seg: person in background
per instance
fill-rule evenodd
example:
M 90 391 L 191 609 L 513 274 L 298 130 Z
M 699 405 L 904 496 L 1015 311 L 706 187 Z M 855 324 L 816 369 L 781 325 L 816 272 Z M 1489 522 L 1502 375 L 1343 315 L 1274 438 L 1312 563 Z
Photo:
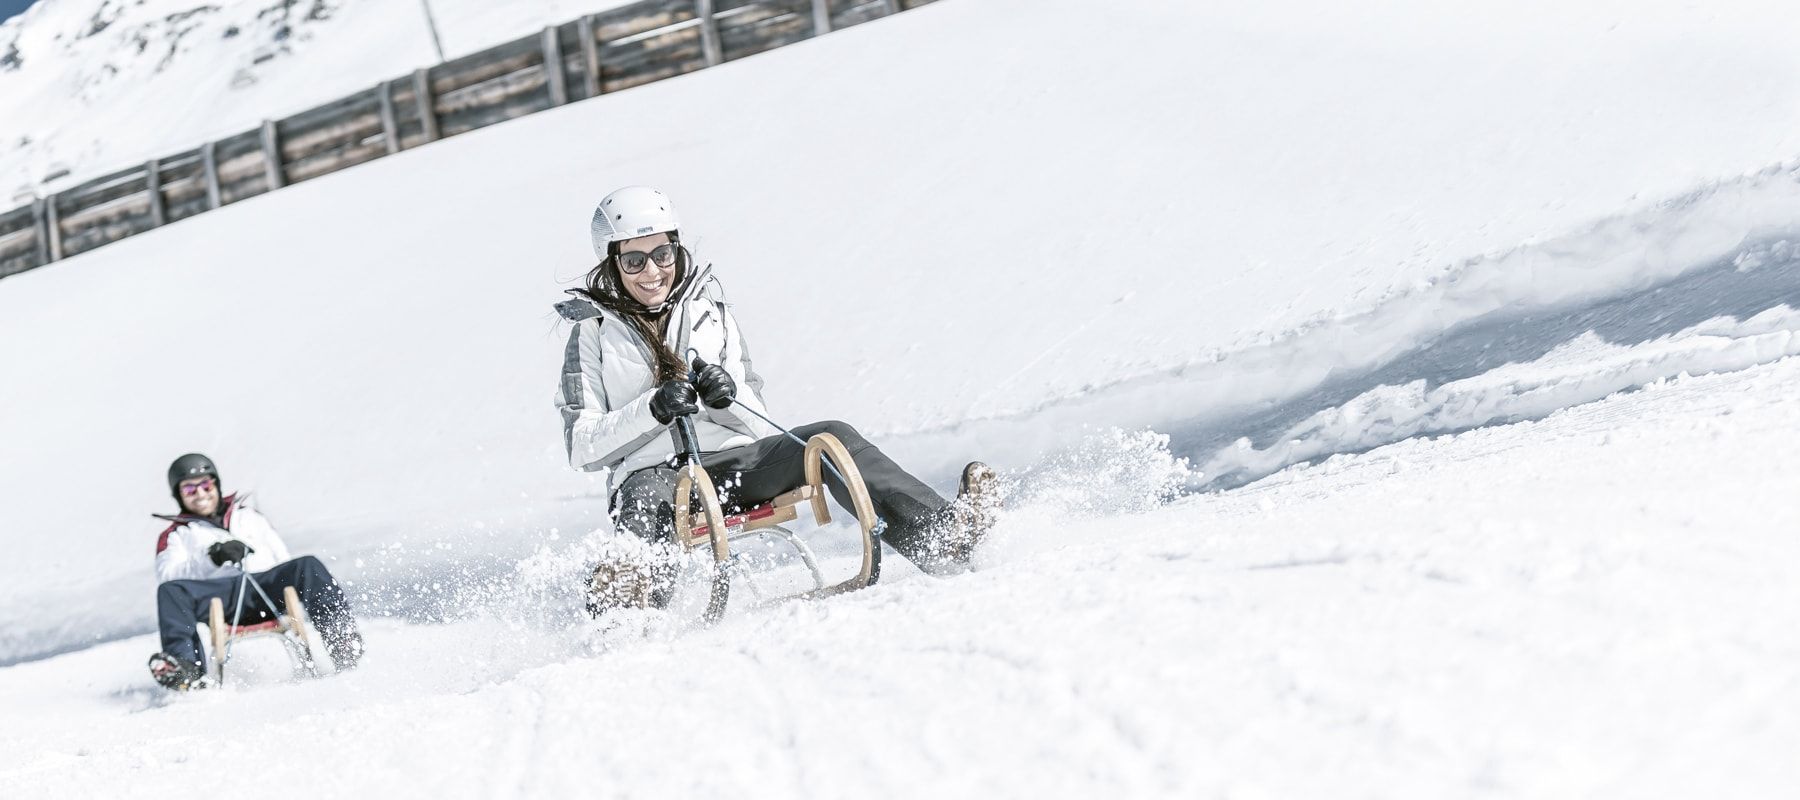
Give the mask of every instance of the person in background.
M 282 587 L 293 586 L 339 671 L 354 667 L 363 653 L 363 642 L 343 591 L 323 563 L 311 555 L 291 559 L 288 547 L 266 518 L 247 504 L 248 494 L 223 495 L 219 471 L 207 456 L 192 452 L 176 459 L 168 469 L 168 484 L 181 513 L 155 516 L 168 522 L 156 544 L 157 604 L 162 651 L 150 656 L 149 665 L 153 678 L 165 688 L 181 690 L 202 686 L 205 674 L 203 645 L 197 629 L 215 597 L 221 599 L 227 608 L 237 608 L 241 576 L 247 574 L 278 607 L 269 609 L 253 589 L 242 598 L 245 624 L 252 624 L 285 612 Z

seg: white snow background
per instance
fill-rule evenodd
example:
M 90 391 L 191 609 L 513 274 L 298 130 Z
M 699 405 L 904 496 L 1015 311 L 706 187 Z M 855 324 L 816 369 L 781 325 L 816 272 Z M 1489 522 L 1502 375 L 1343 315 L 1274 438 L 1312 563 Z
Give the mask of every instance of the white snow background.
M 0 796 L 181 792 L 244 763 L 296 789 L 420 796 L 718 795 L 1774 797 L 1800 782 L 1800 546 L 1792 453 L 1800 443 L 1800 251 L 1800 58 L 1789 4 L 1641 2 L 1135 4 L 949 0 L 734 64 L 486 129 L 299 185 L 0 282 L 0 537 Z M 703 632 L 655 619 L 602 629 L 581 620 L 565 581 L 603 523 L 603 484 L 563 466 L 553 395 L 565 331 L 548 308 L 590 263 L 586 216 L 605 190 L 641 181 L 669 191 L 702 258 L 718 265 L 782 421 L 846 418 L 940 487 L 968 457 L 991 460 L 1017 483 L 1011 510 L 969 575 L 930 580 L 890 557 L 884 583 L 858 595 L 734 616 Z M 150 684 L 152 556 L 167 460 L 194 448 L 215 456 L 230 488 L 251 488 L 297 550 L 319 553 L 356 591 L 372 653 L 354 674 L 171 698 Z M 346 51 L 319 35 L 314 64 L 363 63 Z

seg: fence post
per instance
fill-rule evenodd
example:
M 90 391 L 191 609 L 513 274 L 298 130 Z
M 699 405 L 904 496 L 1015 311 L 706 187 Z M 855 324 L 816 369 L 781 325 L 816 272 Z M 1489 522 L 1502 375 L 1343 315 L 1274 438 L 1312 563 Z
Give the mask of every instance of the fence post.
M 713 12 L 713 0 L 695 0 L 697 16 L 699 17 L 704 51 L 706 60 L 708 66 L 716 66 L 723 61 L 723 54 L 716 23 Z
M 43 217 L 45 236 L 43 245 L 40 249 L 46 256 L 45 264 L 61 260 L 63 256 L 63 245 L 57 200 L 58 194 L 50 194 L 44 200 L 45 213 Z
M 814 32 L 815 36 L 822 35 L 831 31 L 831 23 L 830 0 L 811 0 Z
M 216 142 L 209 141 L 202 145 L 201 151 L 209 208 L 216 209 L 222 204 L 221 192 L 216 157 Z
M 265 162 L 265 171 L 267 190 L 271 191 L 283 187 L 284 181 L 277 123 L 273 120 L 263 120 L 261 138 Z
M 414 72 L 415 101 L 417 105 L 425 142 L 437 141 L 439 134 L 435 109 L 435 101 L 432 94 L 428 69 L 420 68 Z
M 36 240 L 36 246 L 38 266 L 50 263 L 49 239 L 47 225 L 47 210 L 48 198 L 39 198 L 34 204 L 34 233 Z
M 166 216 L 165 203 L 161 193 L 159 160 L 153 158 L 146 165 L 146 190 L 148 194 L 152 227 L 159 227 L 166 223 Z
M 585 97 L 591 98 L 600 95 L 602 85 L 597 41 L 594 26 L 594 18 L 592 14 L 581 17 L 578 24 L 579 35 L 581 40 L 585 66 L 584 80 L 586 92 Z
M 391 82 L 384 80 L 378 84 L 377 91 L 380 104 L 380 116 L 383 128 L 383 133 L 387 154 L 398 153 L 401 148 L 397 122 L 393 100 Z
M 568 103 L 565 68 L 562 56 L 557 25 L 544 28 L 542 36 L 542 45 L 545 70 L 551 105 L 555 107 Z
M 902 10 L 900 0 L 884 0 L 883 5 L 885 9 L 885 15 L 891 15 L 899 13 Z

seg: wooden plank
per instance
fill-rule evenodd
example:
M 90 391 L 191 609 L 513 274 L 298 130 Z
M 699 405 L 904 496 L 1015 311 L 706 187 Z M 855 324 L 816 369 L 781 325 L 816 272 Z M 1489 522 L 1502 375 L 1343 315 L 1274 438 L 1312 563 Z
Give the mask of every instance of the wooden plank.
M 839 0 L 840 4 L 833 16 L 833 29 L 841 29 L 877 19 L 884 15 L 883 0 Z
M 427 69 L 417 69 L 414 74 L 414 98 L 422 131 L 423 142 L 435 141 L 438 137 L 438 131 L 434 100 L 429 73 Z
M 540 34 L 534 34 L 513 40 L 481 52 L 476 53 L 430 68 L 431 92 L 434 97 L 440 97 L 460 89 L 485 82 L 501 76 L 540 64 L 543 58 L 543 48 Z
M 540 92 L 532 91 L 512 94 L 510 101 L 484 105 L 444 119 L 445 136 L 455 135 L 542 111 L 548 107 L 545 99 Z
M 218 208 L 221 204 L 222 195 L 219 178 L 216 154 L 216 142 L 208 142 L 202 146 L 202 158 L 208 197 L 208 208 Z
M 545 28 L 542 34 L 543 71 L 545 75 L 551 108 L 568 103 L 565 69 L 557 29 L 554 25 Z
M 696 31 L 692 41 L 682 46 L 651 53 L 619 68 L 606 70 L 604 84 L 606 92 L 614 92 L 691 72 L 705 67 L 705 61 Z
M 485 83 L 465 88 L 440 98 L 437 103 L 441 135 L 446 136 L 452 135 L 450 121 L 452 117 L 464 116 L 471 112 L 478 112 L 487 106 L 509 103 L 520 94 L 541 94 L 546 78 L 545 72 L 538 68 L 528 68 Z M 458 131 L 467 131 L 466 126 Z
M 372 109 L 369 113 L 343 117 L 330 126 L 315 128 L 303 135 L 283 138 L 280 151 L 285 164 L 327 151 L 357 144 L 367 137 L 382 135 L 383 123 L 377 109 Z
M 22 231 L 28 231 L 36 225 L 35 207 L 34 203 L 20 206 L 0 214 L 0 238 Z
M 300 160 L 290 162 L 287 168 L 292 182 L 308 180 L 370 161 L 388 154 L 386 136 L 375 136 L 347 147 L 321 152 Z
M 392 154 L 400 151 L 400 138 L 391 88 L 391 82 L 383 80 L 377 87 L 380 107 L 379 112 L 387 153 Z
M 612 70 L 630 68 L 634 63 L 655 57 L 659 51 L 692 47 L 697 57 L 704 61 L 703 43 L 698 22 L 691 22 L 669 27 L 650 34 L 629 39 L 608 41 L 601 50 L 603 77 Z
M 166 223 L 166 215 L 162 191 L 160 165 L 156 159 L 151 159 L 146 166 L 146 193 L 149 199 L 151 227 L 159 227 Z
M 221 203 L 231 204 L 268 191 L 264 170 L 264 162 L 258 129 L 218 140 L 215 158 L 219 178 Z
M 813 22 L 809 13 L 809 4 L 803 0 L 773 0 L 745 6 L 721 24 L 721 40 L 726 60 L 735 60 L 807 39 L 813 35 Z
M 282 158 L 277 125 L 274 120 L 264 120 L 261 129 L 261 142 L 264 165 L 265 184 L 270 191 L 280 188 L 285 184 L 282 172 Z
M 200 150 L 194 150 L 157 160 L 160 177 L 165 186 L 186 178 L 203 178 L 203 167 Z
M 720 43 L 716 20 L 713 13 L 713 0 L 695 0 L 696 13 L 699 18 L 703 42 L 703 48 L 708 66 L 715 66 L 723 62 L 723 49 Z
M 584 97 L 591 98 L 601 94 L 601 70 L 598 41 L 595 31 L 593 14 L 581 17 L 578 27 L 583 59 Z
M 0 237 L 0 278 L 24 272 L 42 265 L 44 261 L 40 253 L 39 240 L 37 227 L 34 223 L 9 236 Z M 22 206 L 20 210 L 26 211 L 28 219 L 35 219 L 31 212 L 36 208 L 36 203 L 26 206 Z
M 320 128 L 333 127 L 341 123 L 343 118 L 376 113 L 378 104 L 377 91 L 373 89 L 366 89 L 279 120 L 279 134 L 284 141 L 300 136 Z
M 72 230 L 64 242 L 65 257 L 82 253 L 151 229 L 148 198 L 142 195 L 122 199 L 106 206 L 84 211 L 78 216 L 70 215 L 63 225 Z
M 596 29 L 596 38 L 604 43 L 624 40 L 694 19 L 696 10 L 692 0 L 646 0 L 640 2 L 591 15 Z
M 210 200 L 205 194 L 199 194 L 176 196 L 172 192 L 167 201 L 167 212 L 169 221 L 173 222 L 203 213 L 212 207 Z
M 626 43 L 609 42 L 601 51 L 603 83 L 610 92 L 612 83 L 636 77 L 633 73 L 658 62 L 680 61 L 692 57 L 703 67 L 705 63 L 704 47 L 698 24 L 672 28 L 653 37 L 639 39 Z
M 43 261 L 39 255 L 35 235 L 18 237 L 14 240 L 0 241 L 0 278 L 22 273 L 43 265 Z
M 144 177 L 144 165 L 138 164 L 88 181 L 59 193 L 63 199 L 59 202 L 65 211 L 103 203 L 124 195 L 141 191 Z

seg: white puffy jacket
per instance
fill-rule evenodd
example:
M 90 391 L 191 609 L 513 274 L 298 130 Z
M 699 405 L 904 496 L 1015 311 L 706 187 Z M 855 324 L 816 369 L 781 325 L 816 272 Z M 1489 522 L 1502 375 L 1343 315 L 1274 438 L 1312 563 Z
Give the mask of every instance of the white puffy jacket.
M 568 340 L 557 403 L 564 422 L 565 443 L 571 467 L 586 471 L 609 469 L 614 484 L 623 474 L 670 461 L 676 450 L 670 429 L 655 420 L 648 407 L 654 392 L 654 356 L 634 327 L 581 295 L 557 305 L 559 313 L 574 324 Z M 750 355 L 718 281 L 703 269 L 693 281 L 685 283 L 668 312 L 675 315 L 669 326 L 666 344 L 690 363 L 692 350 L 708 363 L 723 366 L 737 385 L 737 399 L 766 415 L 761 393 L 763 381 L 753 370 Z M 714 409 L 703 407 L 693 421 L 702 452 L 713 452 L 747 444 L 779 432 L 769 424 L 734 407 Z
M 173 580 L 206 579 L 236 576 L 240 570 L 234 565 L 215 565 L 206 551 L 213 544 L 234 539 L 241 541 L 252 550 L 243 561 L 243 570 L 254 573 L 269 569 L 291 558 L 288 548 L 266 518 L 246 504 L 248 494 L 226 496 L 221 502 L 224 508 L 221 525 L 204 518 L 185 514 L 175 516 L 155 515 L 171 523 L 161 534 L 157 542 L 156 570 L 159 583 Z

